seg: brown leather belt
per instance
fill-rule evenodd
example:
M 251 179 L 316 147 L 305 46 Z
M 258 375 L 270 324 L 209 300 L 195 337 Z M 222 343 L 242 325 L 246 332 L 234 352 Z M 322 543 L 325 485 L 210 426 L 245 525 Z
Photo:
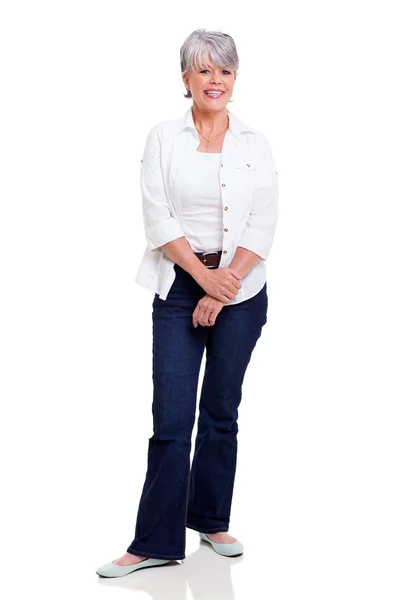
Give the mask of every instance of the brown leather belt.
M 204 252 L 194 252 L 194 253 L 204 265 L 208 268 L 218 268 L 222 254 L 222 250 L 218 251 Z

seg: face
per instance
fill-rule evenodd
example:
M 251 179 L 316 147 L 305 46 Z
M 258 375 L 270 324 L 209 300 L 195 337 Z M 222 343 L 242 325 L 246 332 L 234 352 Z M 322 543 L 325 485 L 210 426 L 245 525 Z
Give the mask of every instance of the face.
M 232 69 L 227 67 L 218 67 L 211 64 L 199 71 L 192 70 L 182 76 L 186 88 L 190 89 L 194 103 L 196 103 L 201 110 L 220 110 L 226 106 L 232 95 L 236 76 Z M 220 93 L 205 93 L 209 89 L 217 90 Z

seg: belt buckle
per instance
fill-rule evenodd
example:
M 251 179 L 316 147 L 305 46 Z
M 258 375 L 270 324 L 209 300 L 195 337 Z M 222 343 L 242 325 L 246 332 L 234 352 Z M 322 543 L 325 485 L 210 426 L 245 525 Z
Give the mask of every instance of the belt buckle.
M 202 257 L 203 261 L 203 264 L 208 268 L 214 268 L 214 266 L 210 265 L 206 265 L 204 261 L 204 260 L 205 255 L 212 254 L 217 254 L 218 256 L 218 251 L 210 251 L 208 252 L 204 252 Z

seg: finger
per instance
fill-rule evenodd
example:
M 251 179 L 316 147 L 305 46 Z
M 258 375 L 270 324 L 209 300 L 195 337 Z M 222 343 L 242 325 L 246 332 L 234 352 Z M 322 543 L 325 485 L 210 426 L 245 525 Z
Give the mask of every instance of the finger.
M 235 279 L 231 279 L 228 283 L 227 285 L 230 290 L 235 293 L 242 287 L 242 285 L 240 281 Z
M 209 326 L 210 323 L 209 322 L 210 316 L 213 310 L 213 308 L 211 307 L 207 308 L 206 306 L 203 314 L 202 317 L 202 322 L 203 326 Z
M 216 299 L 224 303 L 225 303 L 229 302 L 232 298 L 233 297 L 227 285 L 220 285 L 219 288 L 214 296 Z M 228 295 L 231 294 L 231 296 Z
M 238 289 L 233 282 L 234 281 L 228 281 L 223 283 L 222 285 L 222 289 L 221 293 L 225 295 L 231 299 L 236 295 L 239 290 Z
M 204 309 L 200 309 L 198 317 L 198 320 L 201 326 L 206 326 L 208 320 L 206 316 L 206 312 Z
M 225 293 L 224 291 L 225 294 L 229 299 L 230 300 L 234 299 L 236 297 L 236 293 L 238 292 L 234 292 L 228 289 Z
M 216 298 L 224 304 L 228 304 L 231 299 L 226 296 L 222 294 L 221 294 Z
M 206 317 L 207 319 L 206 326 L 211 326 L 213 323 L 214 318 L 213 315 L 213 310 L 211 310 L 207 313 Z
M 237 272 L 233 269 L 229 267 L 227 267 L 228 270 L 235 278 L 240 280 L 241 278 Z

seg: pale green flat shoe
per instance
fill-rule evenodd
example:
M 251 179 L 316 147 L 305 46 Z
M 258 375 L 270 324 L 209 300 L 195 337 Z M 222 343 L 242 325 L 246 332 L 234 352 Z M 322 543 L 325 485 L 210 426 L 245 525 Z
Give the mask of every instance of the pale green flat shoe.
M 206 542 L 210 543 L 215 552 L 222 555 L 231 557 L 236 556 L 243 554 L 244 548 L 239 539 L 232 543 L 219 543 L 213 542 L 204 532 L 199 532 L 200 538 Z
M 101 566 L 96 571 L 97 574 L 104 577 L 121 577 L 129 574 L 137 570 L 150 567 L 163 565 L 172 562 L 169 560 L 148 558 L 133 565 L 127 566 L 123 566 L 112 562 Z

